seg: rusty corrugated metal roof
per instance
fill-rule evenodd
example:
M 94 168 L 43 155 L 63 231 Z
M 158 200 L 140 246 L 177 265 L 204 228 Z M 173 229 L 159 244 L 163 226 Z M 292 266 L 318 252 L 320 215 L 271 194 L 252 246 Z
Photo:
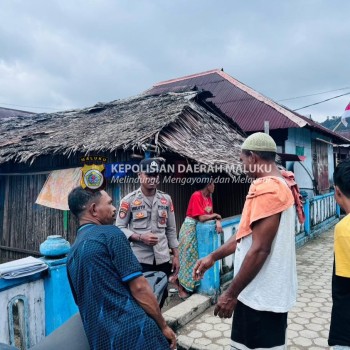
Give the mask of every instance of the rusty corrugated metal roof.
M 225 73 L 219 69 L 209 71 L 188 76 L 158 83 L 153 86 L 147 93 L 152 94 L 162 93 L 173 90 L 180 87 L 186 87 L 193 88 L 194 85 L 199 89 L 210 91 L 213 95 L 213 97 L 206 99 L 211 102 L 229 117 L 233 119 L 244 131 L 249 133 L 264 130 L 264 121 L 269 121 L 269 127 L 271 130 L 278 129 L 295 128 L 308 126 L 317 129 L 321 132 L 327 134 L 335 141 L 344 143 L 350 141 L 345 138 L 323 127 L 317 123 L 288 109 L 249 87 Z
M 342 136 L 347 138 L 350 139 L 350 130 L 348 131 L 342 131 L 336 132 Z

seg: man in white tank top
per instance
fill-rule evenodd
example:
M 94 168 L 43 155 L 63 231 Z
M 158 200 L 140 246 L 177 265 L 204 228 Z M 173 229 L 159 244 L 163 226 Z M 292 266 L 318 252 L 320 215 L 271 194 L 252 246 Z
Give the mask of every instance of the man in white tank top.
M 255 179 L 250 187 L 243 210 L 240 224 L 237 234 L 218 249 L 206 257 L 198 261 L 194 269 L 194 277 L 199 280 L 205 271 L 209 268 L 218 260 L 235 253 L 234 278 L 229 287 L 219 298 L 213 314 L 223 318 L 230 318 L 234 310 L 231 338 L 231 348 L 243 350 L 248 349 L 286 349 L 287 314 L 296 301 L 297 283 L 295 249 L 295 217 L 294 198 L 291 191 L 277 167 L 275 160 L 277 148 L 275 142 L 269 135 L 262 133 L 255 133 L 248 137 L 242 145 L 241 159 L 245 171 L 248 176 Z

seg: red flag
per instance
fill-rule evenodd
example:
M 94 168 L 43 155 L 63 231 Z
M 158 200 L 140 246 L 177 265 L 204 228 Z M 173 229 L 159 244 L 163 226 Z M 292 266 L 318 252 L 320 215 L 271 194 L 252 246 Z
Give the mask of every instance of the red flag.
M 344 124 L 345 128 L 348 124 L 346 120 L 348 118 L 350 118 L 350 102 L 345 109 L 345 110 L 341 118 L 341 122 Z

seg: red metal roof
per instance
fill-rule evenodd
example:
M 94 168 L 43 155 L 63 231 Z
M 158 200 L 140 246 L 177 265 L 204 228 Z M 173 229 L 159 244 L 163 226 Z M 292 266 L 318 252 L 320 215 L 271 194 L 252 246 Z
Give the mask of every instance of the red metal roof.
M 350 139 L 350 130 L 348 131 L 342 131 L 336 132 L 342 136 L 348 138 L 346 139 Z
M 166 81 L 155 84 L 147 93 L 159 94 L 173 90 L 179 87 L 192 87 L 196 86 L 199 89 L 210 91 L 214 96 L 207 99 L 233 120 L 246 132 L 252 132 L 264 130 L 264 122 L 269 120 L 269 126 L 270 130 L 303 127 L 307 126 L 318 129 L 321 132 L 327 134 L 335 141 L 344 143 L 348 140 L 313 121 L 294 112 L 263 95 L 225 73 L 221 69 L 217 69 L 184 77 Z

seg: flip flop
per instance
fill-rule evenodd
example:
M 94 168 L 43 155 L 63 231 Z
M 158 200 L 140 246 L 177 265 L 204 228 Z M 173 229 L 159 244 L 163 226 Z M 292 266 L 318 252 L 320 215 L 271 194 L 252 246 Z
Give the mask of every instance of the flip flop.
M 179 295 L 178 295 L 181 300 L 183 301 L 187 300 L 190 296 L 190 295 L 185 296 L 187 297 L 182 297 Z

